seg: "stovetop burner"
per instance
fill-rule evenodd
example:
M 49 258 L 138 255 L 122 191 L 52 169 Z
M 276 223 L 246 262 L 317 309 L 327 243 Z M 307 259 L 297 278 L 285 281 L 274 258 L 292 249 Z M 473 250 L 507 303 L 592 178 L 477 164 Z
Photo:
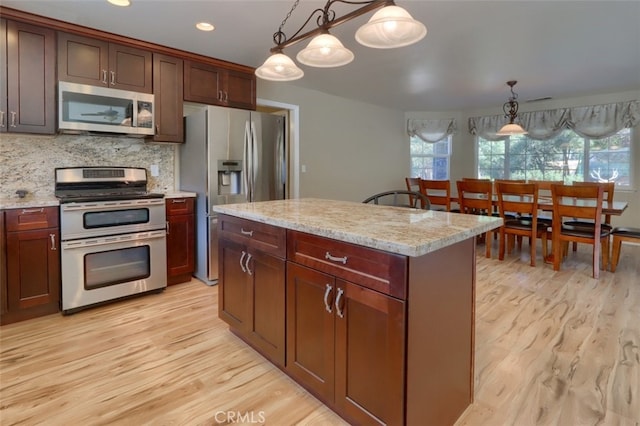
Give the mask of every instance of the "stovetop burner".
M 108 201 L 163 198 L 165 194 L 147 192 L 147 178 L 146 169 L 142 168 L 116 167 L 66 167 L 55 169 L 55 195 L 62 203 L 77 202 Z

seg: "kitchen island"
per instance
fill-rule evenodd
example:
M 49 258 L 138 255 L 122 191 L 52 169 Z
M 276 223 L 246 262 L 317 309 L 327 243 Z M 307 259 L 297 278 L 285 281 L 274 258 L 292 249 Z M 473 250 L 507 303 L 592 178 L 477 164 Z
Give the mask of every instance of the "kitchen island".
M 219 316 L 230 325 L 230 329 L 345 419 L 356 424 L 453 424 L 473 400 L 475 273 L 475 237 L 501 225 L 501 218 L 467 215 L 319 199 L 298 199 L 215 206 L 219 214 Z

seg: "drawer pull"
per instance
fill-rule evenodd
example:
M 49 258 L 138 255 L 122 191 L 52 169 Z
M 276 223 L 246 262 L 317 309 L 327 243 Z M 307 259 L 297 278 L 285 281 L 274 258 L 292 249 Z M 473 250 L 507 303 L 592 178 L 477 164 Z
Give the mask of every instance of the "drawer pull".
M 247 253 L 244 251 L 242 251 L 242 254 L 240 260 L 240 264 L 242 271 L 246 273 L 247 271 L 245 267 L 243 262 L 245 257 Z
M 336 257 L 332 256 L 329 252 L 326 252 L 325 257 L 325 259 L 335 262 L 338 262 L 343 264 L 346 265 L 348 260 L 347 256 L 341 257 Z
M 51 246 L 51 250 L 53 251 L 57 250 L 56 245 L 56 235 L 54 234 L 50 234 Z
M 326 287 L 324 296 L 324 300 L 325 308 L 328 313 L 332 313 L 332 310 L 331 305 L 328 300 L 328 298 L 331 292 L 332 288 L 333 287 L 329 284 L 326 284 Z
M 186 203 L 186 199 L 172 199 L 172 203 L 175 204 L 181 204 Z
M 104 69 L 102 71 L 102 78 L 101 82 L 106 85 L 107 83 L 108 85 L 107 78 L 107 71 L 108 70 Z
M 170 226 L 169 221 L 166 221 L 166 234 L 169 235 L 170 233 Z
M 24 209 L 22 210 L 22 214 L 40 213 L 42 213 L 44 210 L 44 208 L 39 208 L 34 209 Z
M 251 237 L 253 236 L 253 230 L 249 231 L 245 231 L 242 227 L 240 231 L 242 235 L 245 235 Z
M 337 296 L 335 302 L 335 306 L 337 315 L 341 318 L 344 318 L 344 313 L 340 308 L 340 301 L 344 292 L 343 288 L 338 288 Z

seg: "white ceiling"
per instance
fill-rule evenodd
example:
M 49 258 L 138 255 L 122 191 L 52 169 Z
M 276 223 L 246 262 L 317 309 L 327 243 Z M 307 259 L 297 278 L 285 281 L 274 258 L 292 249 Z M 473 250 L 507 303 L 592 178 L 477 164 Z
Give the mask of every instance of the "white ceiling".
M 302 66 L 306 77 L 291 84 L 405 111 L 440 111 L 501 106 L 509 96 L 506 80 L 519 80 L 515 88 L 520 102 L 545 97 L 562 98 L 636 90 L 640 90 L 640 1 L 539 1 L 481 1 L 448 0 L 444 1 L 397 0 L 396 4 L 405 8 L 428 28 L 427 37 L 417 44 L 399 49 L 379 50 L 360 46 L 353 37 L 355 30 L 372 15 L 365 15 L 331 30 L 356 56 L 352 63 L 340 68 L 320 69 Z M 163 45 L 255 67 L 261 65 L 273 45 L 272 36 L 293 4 L 294 0 L 182 0 L 133 0 L 129 8 L 112 7 L 104 0 L 1 0 L 4 6 L 22 10 Z M 283 29 L 288 36 L 292 35 L 315 8 L 324 6 L 324 1 L 302 0 Z M 196 30 L 193 24 L 206 19 L 217 27 L 215 31 L 207 33 Z M 336 2 L 334 9 L 340 16 L 355 7 Z M 302 42 L 284 51 L 292 58 L 307 42 Z

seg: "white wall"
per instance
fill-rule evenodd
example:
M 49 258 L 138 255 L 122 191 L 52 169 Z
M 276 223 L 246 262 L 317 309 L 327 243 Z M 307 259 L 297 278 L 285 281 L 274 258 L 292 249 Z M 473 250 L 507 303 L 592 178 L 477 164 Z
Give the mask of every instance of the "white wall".
M 404 116 L 402 112 L 296 87 L 286 83 L 274 83 L 258 79 L 258 98 L 271 100 L 299 106 L 299 166 L 306 166 L 306 172 L 300 171 L 300 197 L 326 198 L 353 201 L 360 201 L 372 194 L 386 190 L 404 188 L 404 178 L 409 168 L 409 145 L 407 141 Z

